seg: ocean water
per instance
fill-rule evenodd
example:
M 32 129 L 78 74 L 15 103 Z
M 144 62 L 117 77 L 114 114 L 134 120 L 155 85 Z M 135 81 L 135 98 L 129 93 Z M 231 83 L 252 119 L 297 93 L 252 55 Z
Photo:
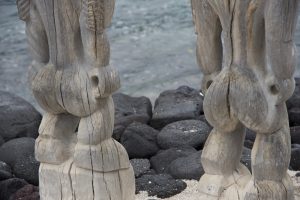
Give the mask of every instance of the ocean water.
M 119 70 L 122 84 L 120 91 L 135 96 L 148 96 L 151 100 L 155 100 L 159 93 L 168 89 L 174 89 L 181 85 L 188 85 L 195 88 L 199 88 L 202 75 L 196 63 L 195 52 L 195 37 L 189 0 L 117 0 L 115 12 L 112 25 L 108 32 L 111 44 L 111 64 Z M 24 98 L 35 105 L 39 109 L 27 86 L 27 67 L 31 61 L 27 48 L 24 26 L 24 23 L 18 19 L 16 7 L 13 0 L 0 0 L 0 90 L 10 91 Z M 299 20 L 295 40 L 299 49 L 298 56 L 300 61 L 300 22 Z M 300 76 L 300 62 L 296 72 L 296 76 Z

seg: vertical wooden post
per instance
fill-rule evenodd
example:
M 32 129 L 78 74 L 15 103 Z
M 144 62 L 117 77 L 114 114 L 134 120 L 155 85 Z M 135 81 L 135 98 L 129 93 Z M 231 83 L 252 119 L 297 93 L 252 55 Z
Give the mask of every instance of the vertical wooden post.
M 34 59 L 30 71 L 30 84 L 34 95 L 40 105 L 45 111 L 39 131 L 40 134 L 36 141 L 35 151 L 37 160 L 41 162 L 39 174 L 40 192 L 41 199 L 48 200 L 67 200 L 71 199 L 84 200 L 133 200 L 135 193 L 134 175 L 125 149 L 116 141 L 112 139 L 114 120 L 114 107 L 111 94 L 120 87 L 119 74 L 109 65 L 110 55 L 109 42 L 105 30 L 110 25 L 114 9 L 114 0 L 17 0 L 17 4 L 20 18 L 26 22 L 26 30 L 29 46 Z M 78 126 L 78 133 L 74 132 Z
M 290 159 L 290 139 L 288 117 L 285 102 L 292 94 L 294 90 L 294 84 L 293 74 L 295 69 L 297 56 L 295 46 L 293 41 L 298 12 L 299 0 L 191 0 L 193 14 L 197 36 L 197 52 L 198 62 L 204 75 L 202 89 L 205 94 L 204 105 L 204 111 L 207 119 L 214 128 L 207 141 L 203 151 L 201 160 L 206 173 L 199 182 L 199 199 L 228 199 L 265 200 L 269 199 L 282 200 L 293 200 L 293 187 L 287 172 Z M 243 146 L 245 127 L 255 131 L 257 135 L 252 152 L 252 174 L 239 162 Z

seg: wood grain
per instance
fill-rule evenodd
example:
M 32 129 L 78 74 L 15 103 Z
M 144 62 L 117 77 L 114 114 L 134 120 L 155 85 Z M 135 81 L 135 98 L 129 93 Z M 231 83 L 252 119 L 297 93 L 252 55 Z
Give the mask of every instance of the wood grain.
M 32 64 L 30 75 L 30 84 L 33 94 L 40 105 L 45 111 L 39 130 L 39 136 L 36 141 L 35 150 L 37 160 L 41 162 L 39 174 L 40 178 L 40 198 L 46 200 L 95 200 L 133 200 L 135 192 L 134 174 L 124 147 L 112 138 L 114 119 L 114 104 L 111 96 L 120 86 L 120 81 L 117 71 L 109 64 L 110 56 L 109 40 L 106 34 L 106 29 L 111 23 L 115 4 L 114 0 L 17 0 L 19 18 L 26 22 L 26 32 L 29 46 L 34 60 Z M 74 132 L 78 126 L 78 133 Z
M 197 36 L 197 54 L 199 66 L 204 74 L 202 85 L 202 90 L 205 94 L 204 103 L 204 111 L 208 121 L 214 128 L 209 137 L 202 152 L 202 163 L 206 173 L 199 181 L 200 199 L 226 199 L 265 200 L 269 199 L 282 200 L 290 200 L 294 199 L 292 183 L 287 173 L 290 159 L 291 146 L 287 112 L 285 102 L 292 96 L 294 89 L 294 82 L 293 75 L 297 61 L 294 36 L 299 6 L 299 0 L 228 0 L 224 1 L 210 0 L 192 0 L 192 10 Z M 245 127 L 257 133 L 256 139 L 252 152 L 252 175 L 245 169 L 240 171 L 241 166 L 239 162 L 244 140 Z

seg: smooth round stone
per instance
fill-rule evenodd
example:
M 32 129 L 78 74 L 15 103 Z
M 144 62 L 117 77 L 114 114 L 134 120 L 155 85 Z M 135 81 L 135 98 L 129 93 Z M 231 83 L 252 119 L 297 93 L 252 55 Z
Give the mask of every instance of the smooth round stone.
M 163 149 L 168 149 L 174 147 L 186 146 L 190 146 L 196 148 L 203 147 L 208 136 L 211 130 L 211 129 L 205 122 L 198 120 L 183 120 L 185 121 L 180 121 L 169 124 L 163 128 L 160 132 L 157 137 L 157 139 L 159 146 Z

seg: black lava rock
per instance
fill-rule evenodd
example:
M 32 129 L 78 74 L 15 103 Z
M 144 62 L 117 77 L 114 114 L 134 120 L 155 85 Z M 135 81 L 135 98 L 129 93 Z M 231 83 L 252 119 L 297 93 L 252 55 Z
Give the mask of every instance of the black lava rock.
M 298 171 L 300 170 L 300 148 L 292 148 L 291 155 L 290 166 L 293 170 Z
M 253 148 L 254 143 L 253 142 L 249 140 L 245 140 L 244 143 L 244 147 L 251 149 Z
M 295 78 L 296 84 L 295 90 L 293 95 L 287 102 L 288 111 L 290 124 L 292 126 L 300 126 L 300 78 Z
M 0 147 L 5 143 L 4 139 L 2 137 L 0 132 Z
M 153 114 L 153 117 L 150 123 L 155 129 L 160 129 L 169 124 L 173 122 L 178 121 L 189 119 L 195 119 L 199 118 L 199 116 L 203 114 L 203 100 L 198 91 L 194 89 L 187 86 L 182 86 L 177 89 L 165 91 L 161 93 L 155 103 Z
M 256 137 L 256 133 L 253 131 L 249 129 L 246 129 L 246 135 L 245 140 L 248 140 L 252 142 L 253 144 L 255 141 Z
M 131 159 L 130 162 L 132 166 L 134 171 L 135 177 L 139 177 L 144 174 L 150 171 L 150 161 L 147 159 Z
M 2 181 L 13 177 L 11 167 L 4 162 L 0 161 L 0 181 Z
M 201 151 L 197 151 L 199 152 L 194 153 L 187 157 L 182 157 L 175 160 L 170 164 L 167 170 L 167 171 L 173 178 L 178 179 L 190 179 L 199 180 L 201 176 L 205 173 L 203 167 L 201 163 Z
M 197 120 L 199 120 L 206 123 L 210 128 L 211 126 L 207 120 L 204 114 L 202 116 L 201 114 L 198 118 L 197 116 Z
M 117 93 L 113 95 L 113 98 L 115 106 L 115 124 L 113 136 L 116 140 L 120 141 L 122 135 L 124 131 L 128 125 L 135 121 L 147 124 L 150 120 L 152 116 L 152 105 L 150 100 L 146 97 L 131 97 L 127 95 L 121 93 Z
M 27 185 L 26 185 L 20 189 L 14 194 L 11 196 L 9 200 L 38 200 L 40 199 L 39 192 L 39 188 L 36 186 L 34 186 L 29 184 Z
M 147 125 L 138 122 L 134 122 L 128 126 L 124 132 L 121 138 L 121 143 L 125 148 L 130 158 L 147 158 L 152 156 L 156 154 L 159 150 L 159 148 L 157 144 L 157 137 L 158 131 Z
M 245 165 L 250 171 L 250 172 L 252 171 L 251 166 L 251 149 L 245 148 L 244 146 L 241 158 L 241 163 Z
M 174 147 L 187 146 L 191 146 L 195 148 L 198 148 L 204 146 L 204 144 L 211 130 L 211 129 L 206 123 L 199 120 L 183 120 L 185 121 L 180 121 L 169 124 L 163 128 L 159 134 L 158 133 L 157 139 L 159 146 L 163 149 L 168 149 Z
M 294 149 L 295 148 L 299 148 L 300 150 L 300 144 L 291 144 L 291 148 Z
M 141 191 L 147 191 L 150 197 L 151 196 L 156 196 L 160 198 L 167 198 L 175 195 L 183 191 L 187 186 L 185 182 L 181 180 L 176 180 L 171 176 L 167 174 L 161 174 L 157 175 L 144 175 L 136 180 L 136 189 L 137 193 Z
M 291 127 L 290 129 L 291 139 L 292 143 L 296 144 L 300 144 L 300 126 L 295 126 L 297 127 Z
M 23 179 L 24 179 L 30 183 L 36 185 L 38 185 L 38 174 L 39 164 L 35 159 L 34 154 L 34 150 L 35 140 L 32 138 L 18 138 L 16 139 L 10 140 L 0 147 L 0 161 L 4 161 L 5 162 L 12 167 L 13 174 L 17 177 Z
M 186 157 L 198 151 L 195 149 L 191 147 L 179 147 L 177 148 L 171 148 L 167 150 L 160 151 L 157 155 L 153 156 L 150 160 L 151 165 L 154 170 L 159 173 L 164 173 L 168 168 L 172 161 L 173 161 L 181 157 Z
M 11 196 L 15 194 L 17 191 L 23 187 L 28 184 L 25 180 L 16 178 L 12 178 L 0 182 L 0 199 L 3 200 L 9 200 Z
M 38 130 L 42 117 L 40 113 L 29 103 L 23 99 L 12 94 L 4 91 L 0 91 L 0 134 L 5 141 L 7 141 L 15 138 L 24 137 L 28 137 L 37 138 L 38 134 Z
M 300 108 L 300 78 L 295 78 L 296 85 L 294 93 L 292 97 L 287 101 L 287 106 L 289 111 L 292 108 Z
M 298 108 L 293 108 L 288 111 L 289 117 L 290 126 L 300 126 L 300 107 Z

